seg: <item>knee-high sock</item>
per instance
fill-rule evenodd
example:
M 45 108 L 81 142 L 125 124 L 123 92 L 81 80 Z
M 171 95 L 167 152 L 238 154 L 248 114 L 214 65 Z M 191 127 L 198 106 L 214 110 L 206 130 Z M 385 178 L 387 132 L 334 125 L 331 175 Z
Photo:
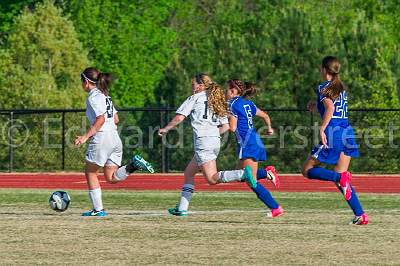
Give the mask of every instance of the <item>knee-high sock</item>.
M 360 216 L 365 213 L 360 202 L 358 198 L 355 190 L 353 186 L 351 186 L 352 192 L 350 200 L 347 201 L 348 204 L 352 210 L 355 216 Z M 338 188 L 341 193 L 343 193 L 343 192 L 340 187 L 340 186 L 337 185 Z
M 313 179 L 322 180 L 326 181 L 339 182 L 341 175 L 338 173 L 334 171 L 319 167 L 316 167 L 309 169 L 307 173 L 309 179 Z
M 268 178 L 267 177 L 267 173 L 264 168 L 258 168 L 257 173 L 257 180 L 262 179 Z
M 243 176 L 244 172 L 243 170 L 233 170 L 229 171 L 222 171 L 218 172 L 219 179 L 220 179 L 222 183 L 226 183 L 234 181 L 241 181 Z
M 280 206 L 279 205 L 274 198 L 273 198 L 271 193 L 263 186 L 259 183 L 258 182 L 256 188 L 251 189 L 256 193 L 257 197 L 269 208 L 272 209 L 276 209 Z
M 194 191 L 194 185 L 190 184 L 184 184 L 182 188 L 181 196 L 178 208 L 179 211 L 183 211 L 181 210 L 187 211 L 189 206 L 190 201 L 192 197 L 192 195 Z
M 97 189 L 89 190 L 89 197 L 92 203 L 93 207 L 94 210 L 97 211 L 103 210 L 102 195 L 102 193 L 101 188 L 95 188 Z

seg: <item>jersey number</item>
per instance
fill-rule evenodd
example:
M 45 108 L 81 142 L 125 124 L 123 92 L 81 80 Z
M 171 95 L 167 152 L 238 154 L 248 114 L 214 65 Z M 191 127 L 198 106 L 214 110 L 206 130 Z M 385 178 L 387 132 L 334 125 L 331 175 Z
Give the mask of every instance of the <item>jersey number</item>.
M 205 111 L 203 117 L 204 119 L 208 119 L 208 101 L 204 101 L 205 109 Z M 213 114 L 212 117 L 212 122 L 217 122 L 217 119 L 215 114 Z
M 107 97 L 106 100 L 106 108 L 107 118 L 112 118 L 113 116 L 113 106 L 112 101 L 110 97 Z

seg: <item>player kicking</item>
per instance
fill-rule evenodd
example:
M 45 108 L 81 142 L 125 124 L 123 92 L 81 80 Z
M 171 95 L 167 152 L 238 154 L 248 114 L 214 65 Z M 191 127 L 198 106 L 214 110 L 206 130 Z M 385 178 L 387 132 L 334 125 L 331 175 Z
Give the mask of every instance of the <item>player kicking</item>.
M 270 177 L 270 180 L 277 186 L 279 186 L 279 178 L 272 166 L 268 166 L 264 169 L 258 169 L 258 162 L 266 161 L 266 152 L 265 147 L 260 137 L 253 126 L 253 117 L 257 116 L 262 118 L 267 127 L 267 135 L 272 135 L 273 131 L 268 114 L 258 109 L 252 101 L 247 99 L 255 94 L 256 90 L 253 84 L 241 81 L 237 79 L 228 80 L 227 98 L 229 99 L 230 114 L 229 119 L 230 130 L 235 133 L 238 141 L 238 154 L 240 162 L 239 164 L 241 168 L 248 166 L 251 167 L 253 177 L 259 175 L 258 179 Z M 269 217 L 276 217 L 284 213 L 283 209 L 276 201 L 268 190 L 264 186 L 257 182 L 253 182 L 250 187 L 257 196 L 271 211 Z
M 88 93 L 88 97 L 86 101 L 86 114 L 91 126 L 84 136 L 78 136 L 75 140 L 75 145 L 79 146 L 89 140 L 86 155 L 86 163 L 85 174 L 89 190 L 89 197 L 93 205 L 93 210 L 82 213 L 82 216 L 106 216 L 107 214 L 103 208 L 101 187 L 97 176 L 99 168 L 103 167 L 104 174 L 105 178 L 108 183 L 117 183 L 127 178 L 127 176 L 136 170 L 144 170 L 153 173 L 154 171 L 151 165 L 138 155 L 133 156 L 131 162 L 124 166 L 120 167 L 122 158 L 122 143 L 117 131 L 118 115 L 116 110 L 109 95 L 109 87 L 111 83 L 111 75 L 107 73 L 102 73 L 94 68 L 87 68 L 81 74 L 82 87 Z
M 339 76 L 340 64 L 338 58 L 331 56 L 327 56 L 322 60 L 322 64 L 320 69 L 321 75 L 324 81 L 319 85 L 316 91 L 317 95 L 317 102 L 311 102 L 307 105 L 309 110 L 315 112 L 318 110 L 322 119 L 322 123 L 320 129 L 320 144 L 312 150 L 311 154 L 303 166 L 302 175 L 308 178 L 334 182 L 343 194 L 355 216 L 351 223 L 357 225 L 364 225 L 368 224 L 368 217 L 361 205 L 354 189 L 351 185 L 352 174 L 348 170 L 350 163 L 352 157 L 358 157 L 359 153 L 355 139 L 354 131 L 349 122 L 347 110 L 348 105 L 346 89 Z M 323 168 L 317 167 L 321 163 L 335 165 L 333 171 Z
M 179 202 L 176 207 L 168 210 L 170 214 L 178 216 L 187 216 L 189 204 L 194 190 L 194 176 L 201 170 L 208 183 L 212 185 L 223 183 L 246 180 L 248 183 L 255 182 L 252 178 L 251 171 L 249 167 L 243 170 L 221 171 L 217 172 L 216 160 L 220 150 L 220 135 L 229 130 L 227 117 L 228 109 L 225 94 L 221 88 L 215 83 L 211 79 L 207 74 L 197 74 L 192 80 L 192 89 L 193 95 L 187 98 L 185 102 L 180 106 L 176 112 L 176 116 L 170 121 L 166 127 L 159 129 L 158 135 L 162 136 L 183 121 L 186 117 L 190 116 L 193 131 L 194 151 L 194 156 L 187 166 L 184 172 L 184 184 L 182 188 L 181 197 Z

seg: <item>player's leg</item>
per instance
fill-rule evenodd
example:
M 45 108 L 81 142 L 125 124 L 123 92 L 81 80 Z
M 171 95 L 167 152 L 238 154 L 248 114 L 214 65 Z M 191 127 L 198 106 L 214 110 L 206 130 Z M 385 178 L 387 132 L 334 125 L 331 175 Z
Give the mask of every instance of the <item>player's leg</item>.
M 280 184 L 280 181 L 279 176 L 274 166 L 271 166 L 267 165 L 267 166 L 259 168 L 257 171 L 257 180 L 266 179 L 273 183 L 276 188 L 279 188 Z
M 311 156 L 310 155 L 304 164 L 303 163 L 302 172 L 303 176 L 310 179 L 315 179 L 319 180 L 335 182 L 339 182 L 340 178 L 340 174 L 334 171 L 317 166 L 321 163 L 319 161 Z
M 100 185 L 98 178 L 98 171 L 100 167 L 94 163 L 86 162 L 85 173 L 85 175 L 87 182 L 89 190 L 89 197 L 92 203 L 93 207 L 91 211 L 83 213 L 82 216 L 104 216 L 107 214 L 106 213 L 103 208 L 102 195 L 102 193 Z
M 256 181 L 255 186 L 250 186 L 253 191 L 257 196 L 271 211 L 271 217 L 275 217 L 280 215 L 283 214 L 283 210 L 277 202 L 273 197 L 271 193 L 262 185 Z M 240 160 L 240 165 L 241 167 L 246 169 L 251 168 L 251 174 L 253 177 L 256 176 L 258 168 L 258 162 L 254 161 L 255 160 L 248 158 L 250 159 L 244 159 Z
M 188 208 L 194 192 L 194 176 L 199 172 L 199 168 L 194 158 L 189 162 L 184 172 L 184 183 L 182 188 L 180 200 L 176 207 L 168 210 L 170 214 L 178 216 L 187 216 Z
M 351 224 L 362 225 L 367 224 L 368 222 L 368 217 L 366 213 L 364 211 L 353 186 L 351 186 L 351 196 L 349 200 L 346 200 L 353 212 L 355 216 L 355 217 L 351 222 Z M 339 159 L 337 164 L 335 166 L 334 171 L 340 173 L 342 173 L 347 172 L 350 164 L 351 158 L 350 156 L 347 156 L 342 152 Z M 343 191 L 340 185 L 336 185 L 341 193 L 343 193 Z

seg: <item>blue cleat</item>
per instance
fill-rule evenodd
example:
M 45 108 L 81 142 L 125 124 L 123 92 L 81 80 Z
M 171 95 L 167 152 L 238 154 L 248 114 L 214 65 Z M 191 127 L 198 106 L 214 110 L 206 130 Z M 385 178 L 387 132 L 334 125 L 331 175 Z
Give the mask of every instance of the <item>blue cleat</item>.
M 252 174 L 252 170 L 250 166 L 246 166 L 244 169 L 244 173 L 242 179 L 247 183 L 250 188 L 255 189 L 257 186 L 257 182 L 254 178 Z
M 108 215 L 106 211 L 105 210 L 95 211 L 93 208 L 93 210 L 86 212 L 82 213 L 82 216 L 87 217 L 97 216 L 98 217 L 103 217 Z
M 144 159 L 139 155 L 134 155 L 132 158 L 131 162 L 130 164 L 135 168 L 140 170 L 149 172 L 150 173 L 154 173 L 154 170 L 151 164 Z

